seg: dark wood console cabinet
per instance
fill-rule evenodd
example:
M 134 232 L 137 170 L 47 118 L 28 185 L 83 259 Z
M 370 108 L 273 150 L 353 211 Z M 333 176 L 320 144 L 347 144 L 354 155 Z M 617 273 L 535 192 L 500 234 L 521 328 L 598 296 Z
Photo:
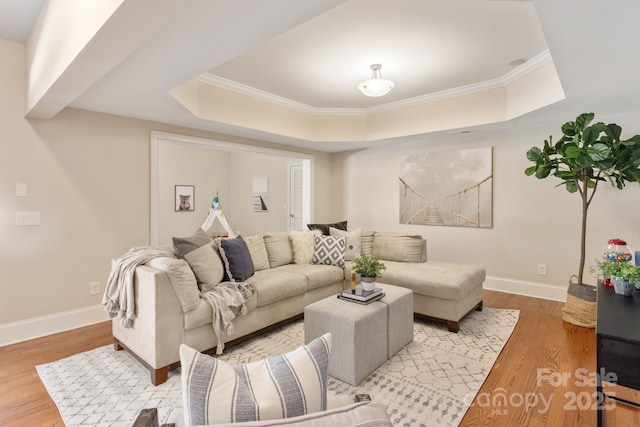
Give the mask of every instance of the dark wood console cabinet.
M 596 354 L 597 386 L 597 393 L 600 403 L 597 416 L 599 426 L 603 426 L 603 408 L 607 403 L 607 399 L 613 399 L 623 404 L 640 407 L 640 403 L 607 394 L 607 390 L 603 388 L 603 382 L 615 377 L 617 386 L 621 386 L 640 391 L 640 291 L 636 290 L 632 296 L 626 296 L 615 294 L 613 288 L 598 285 L 597 293 Z

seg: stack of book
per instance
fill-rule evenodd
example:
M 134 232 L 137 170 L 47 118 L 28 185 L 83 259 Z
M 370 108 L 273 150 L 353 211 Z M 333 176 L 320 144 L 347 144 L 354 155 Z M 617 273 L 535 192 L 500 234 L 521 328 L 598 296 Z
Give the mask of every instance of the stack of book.
M 370 291 L 364 291 L 361 286 L 362 285 L 357 285 L 354 293 L 352 290 L 344 290 L 340 295 L 339 293 L 338 298 L 349 301 L 363 304 L 367 304 L 373 301 L 379 300 L 385 296 L 382 289 L 377 287 Z

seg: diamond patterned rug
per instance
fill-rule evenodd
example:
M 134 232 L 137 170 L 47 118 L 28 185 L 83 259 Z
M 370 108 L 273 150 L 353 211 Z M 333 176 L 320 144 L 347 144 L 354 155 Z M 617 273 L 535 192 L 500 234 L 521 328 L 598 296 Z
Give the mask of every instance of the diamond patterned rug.
M 414 341 L 404 348 L 356 387 L 330 377 L 329 392 L 337 394 L 369 393 L 374 401 L 385 403 L 393 424 L 397 426 L 458 426 L 517 323 L 520 311 L 487 308 L 483 311 L 471 313 L 462 323 L 458 334 L 450 333 L 443 324 L 420 321 L 414 322 Z M 130 426 L 142 408 L 157 407 L 161 423 L 176 415 L 176 408 L 181 407 L 181 396 L 179 370 L 170 372 L 168 381 L 157 387 L 151 386 L 148 371 L 125 351 L 115 352 L 112 346 L 107 346 L 37 367 L 38 374 L 58 408 L 67 426 Z M 244 363 L 288 352 L 304 342 L 303 322 L 299 321 L 228 350 L 220 357 L 230 363 Z

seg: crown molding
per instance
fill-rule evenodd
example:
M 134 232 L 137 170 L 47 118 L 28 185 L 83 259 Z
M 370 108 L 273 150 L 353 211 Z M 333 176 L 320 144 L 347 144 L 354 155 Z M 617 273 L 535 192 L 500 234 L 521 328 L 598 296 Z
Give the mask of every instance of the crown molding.
M 366 109 L 366 113 L 377 113 L 389 111 L 452 98 L 490 90 L 503 87 L 546 64 L 551 61 L 550 51 L 546 50 L 535 57 L 501 77 L 494 79 L 450 89 L 390 103 L 384 104 Z
M 360 108 L 317 108 L 283 97 L 264 91 L 249 86 L 208 73 L 205 73 L 197 77 L 198 81 L 232 91 L 241 94 L 286 107 L 302 112 L 317 115 L 365 115 L 367 110 Z
M 198 81 L 278 105 L 293 109 L 304 113 L 316 115 L 350 116 L 357 115 L 364 115 L 389 111 L 471 94 L 503 87 L 552 61 L 549 50 L 545 50 L 530 60 L 501 77 L 486 81 L 428 94 L 367 108 L 318 108 L 314 107 L 223 78 L 210 73 L 203 73 L 196 78 Z
M 502 77 L 501 79 L 504 85 L 507 85 L 533 71 L 553 61 L 550 53 L 548 49 L 547 49 L 520 66 L 514 69 Z

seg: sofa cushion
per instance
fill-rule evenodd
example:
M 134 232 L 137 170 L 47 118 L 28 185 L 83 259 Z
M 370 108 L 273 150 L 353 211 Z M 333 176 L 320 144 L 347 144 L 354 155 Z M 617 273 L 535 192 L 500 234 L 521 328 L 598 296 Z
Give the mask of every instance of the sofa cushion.
M 283 233 L 273 233 L 264 235 L 264 240 L 268 256 L 270 268 L 273 268 L 293 262 L 293 250 L 289 233 Z
M 330 235 L 330 231 L 329 228 L 332 227 L 341 230 L 347 231 L 347 220 L 336 223 L 320 224 L 307 224 L 309 230 L 319 230 L 324 235 Z
M 327 375 L 331 344 L 331 334 L 326 334 L 309 343 L 285 354 L 255 362 L 239 365 L 232 365 L 217 358 L 203 354 L 184 344 L 180 344 L 181 378 L 185 421 L 185 425 L 201 425 L 228 422 L 243 422 L 259 420 L 287 418 L 327 410 Z
M 410 289 L 416 294 L 430 296 L 448 300 L 459 301 L 483 284 L 486 277 L 485 269 L 479 266 L 435 261 L 429 261 L 408 266 L 404 262 L 384 261 L 388 269 L 383 272 L 380 282 L 404 287 Z
M 290 235 L 293 252 L 293 262 L 296 264 L 310 264 L 315 250 L 314 236 L 322 234 L 317 229 L 312 231 L 292 231 Z
M 267 251 L 265 246 L 264 239 L 262 235 L 257 235 L 255 236 L 243 237 L 247 245 L 256 271 L 270 268 Z
M 202 229 L 198 229 L 192 236 L 182 238 L 180 237 L 173 237 L 173 246 L 174 252 L 178 258 L 183 258 L 188 262 L 196 276 L 202 289 L 202 284 L 206 284 L 205 289 L 214 286 L 222 280 L 224 273 L 224 268 L 217 250 L 213 245 L 211 239 Z
M 373 257 L 384 260 L 407 262 L 417 263 L 422 262 L 426 259 L 426 254 L 422 254 L 426 249 L 426 241 L 422 236 L 416 235 L 404 235 L 389 233 L 376 233 L 373 240 Z
M 246 280 L 254 274 L 255 270 L 251 256 L 247 245 L 242 236 L 239 235 L 234 238 L 224 238 L 215 240 L 225 267 L 225 279 L 236 282 L 242 282 Z
M 285 299 L 291 297 L 305 293 L 307 290 L 307 278 L 301 274 L 285 271 L 281 268 L 258 271 L 252 279 L 255 283 L 257 296 L 257 303 L 258 307 L 265 306 Z
M 362 231 L 361 238 L 361 254 L 366 255 L 372 256 L 373 252 L 373 243 L 375 232 L 370 230 L 368 231 Z
M 161 271 L 165 271 L 176 294 L 180 303 L 183 313 L 187 313 L 196 309 L 200 301 L 200 292 L 198 288 L 196 278 L 190 266 L 185 260 L 168 257 L 159 257 L 149 260 L 146 264 Z
M 346 237 L 346 245 L 344 259 L 347 260 L 354 260 L 361 255 L 361 240 L 362 230 L 361 228 L 351 231 L 345 231 L 330 227 L 330 235 L 336 237 Z
M 186 237 L 172 237 L 173 244 L 173 248 L 175 255 L 179 258 L 184 258 L 185 254 L 199 248 L 208 243 L 211 243 L 211 238 L 207 235 L 205 231 L 200 228 L 198 228 L 193 235 Z
M 315 251 L 312 260 L 312 264 L 333 265 L 342 268 L 344 267 L 344 255 L 346 244 L 346 238 L 321 235 L 314 238 L 315 244 Z
M 184 258 L 189 264 L 193 270 L 200 284 L 200 288 L 205 290 L 218 284 L 224 278 L 224 267 L 217 249 L 211 243 L 209 243 L 184 255 Z
M 185 331 L 189 331 L 198 327 L 205 325 L 212 326 L 213 316 L 213 312 L 211 304 L 205 298 L 200 298 L 197 307 L 193 310 L 184 314 L 184 327 Z M 250 312 L 257 307 L 257 295 L 255 294 L 246 302 L 247 312 Z M 242 316 L 239 308 L 232 308 L 231 309 L 236 315 L 238 317 Z
M 344 275 L 343 271 L 341 268 L 333 266 L 308 264 L 289 264 L 278 268 L 278 270 L 286 271 L 304 276 L 307 281 L 307 289 L 310 290 L 326 286 L 343 281 Z

